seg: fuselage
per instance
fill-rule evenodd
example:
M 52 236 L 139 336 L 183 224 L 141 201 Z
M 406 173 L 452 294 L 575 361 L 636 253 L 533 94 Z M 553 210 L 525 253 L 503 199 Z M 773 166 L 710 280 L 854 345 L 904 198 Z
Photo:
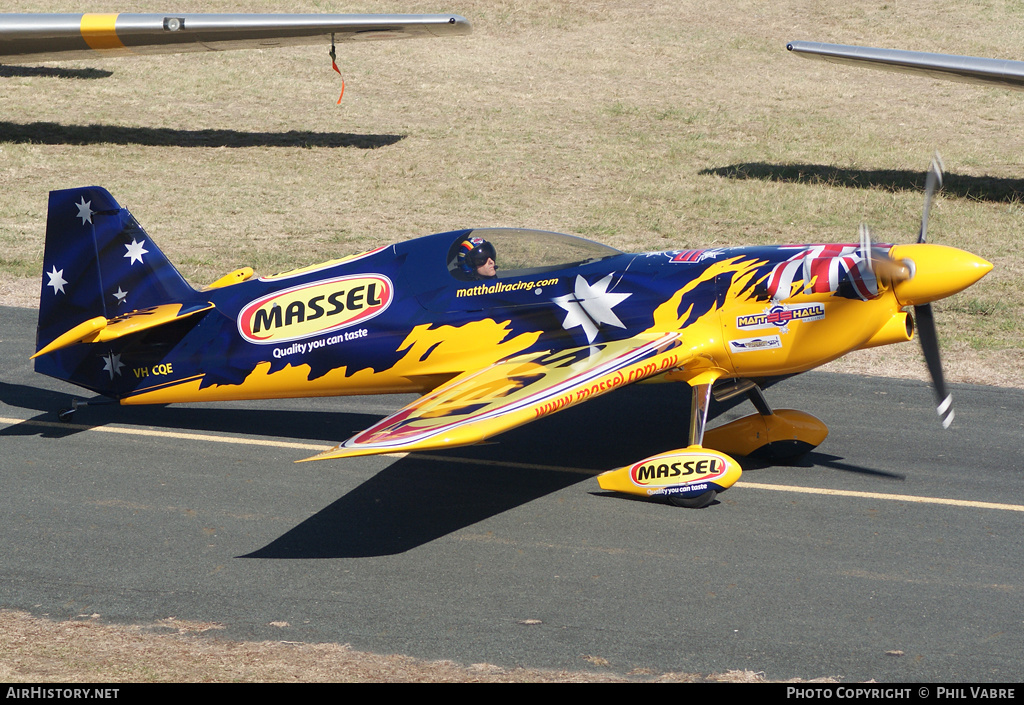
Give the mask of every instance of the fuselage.
M 913 326 L 896 291 L 879 287 L 854 245 L 812 245 L 731 248 L 627 254 L 594 244 L 594 251 L 572 249 L 584 240 L 533 231 L 477 231 L 441 233 L 325 264 L 196 293 L 196 302 L 212 302 L 211 311 L 119 343 L 108 352 L 119 356 L 118 374 L 105 370 L 114 386 L 111 394 L 127 404 L 427 391 L 456 376 L 523 353 L 586 347 L 645 334 L 677 330 L 720 377 L 761 377 L 801 373 L 855 349 L 911 339 Z M 483 232 L 496 242 L 500 270 L 497 279 L 472 279 L 452 266 L 452 246 L 471 232 Z M 981 277 L 990 265 L 962 251 L 943 247 L 944 252 L 928 251 L 927 265 L 918 266 L 916 276 L 952 256 L 957 271 L 968 271 L 955 282 L 960 289 Z M 953 291 L 933 277 L 917 296 L 938 298 Z M 938 246 L 903 246 L 901 256 L 912 258 L 916 248 Z

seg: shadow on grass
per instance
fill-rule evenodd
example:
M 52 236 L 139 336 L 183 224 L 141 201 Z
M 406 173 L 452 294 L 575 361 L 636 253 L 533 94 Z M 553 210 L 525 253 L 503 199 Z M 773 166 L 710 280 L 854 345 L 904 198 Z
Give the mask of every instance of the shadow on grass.
M 738 164 L 701 170 L 700 175 L 712 175 L 739 180 L 751 179 L 776 182 L 834 186 L 850 188 L 877 189 L 892 192 L 910 191 L 923 193 L 925 186 L 925 171 L 854 169 L 812 164 L 771 164 L 756 162 Z M 1024 201 L 1024 179 L 1015 179 L 983 176 L 979 177 L 948 173 L 943 176 L 942 191 L 945 195 L 980 201 L 1014 203 Z
M 274 132 L 247 132 L 225 129 L 186 130 L 166 128 L 131 127 L 111 125 L 66 125 L 50 122 L 18 123 L 0 120 L 0 142 L 58 145 L 118 144 L 123 145 L 197 147 L 289 147 L 312 148 L 316 147 L 374 149 L 392 145 L 404 139 L 404 135 L 372 135 L 302 131 Z
M 72 79 L 95 79 L 106 78 L 113 75 L 112 71 L 93 68 L 73 68 L 30 66 L 15 66 L 1 65 L 0 70 L 0 78 L 33 77 Z

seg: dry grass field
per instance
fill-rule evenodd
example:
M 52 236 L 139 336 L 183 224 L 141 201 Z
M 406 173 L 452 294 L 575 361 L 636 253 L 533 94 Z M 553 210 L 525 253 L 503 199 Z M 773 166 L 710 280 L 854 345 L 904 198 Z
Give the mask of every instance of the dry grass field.
M 340 84 L 323 47 L 129 59 L 98 59 L 30 68 L 0 67 L 4 108 L 0 124 L 0 298 L 30 306 L 38 292 L 47 191 L 86 183 L 105 186 L 132 211 L 193 283 L 204 284 L 241 265 L 272 272 L 420 235 L 468 226 L 523 226 L 574 233 L 629 250 L 765 243 L 853 241 L 859 221 L 868 222 L 882 241 L 905 242 L 914 239 L 922 205 L 923 172 L 934 150 L 942 152 L 949 176 L 933 212 L 931 240 L 972 250 L 993 261 L 997 269 L 973 289 L 936 307 L 951 379 L 1024 386 L 1018 356 L 1024 346 L 1020 200 L 1024 190 L 1020 93 L 804 61 L 784 51 L 787 39 L 809 39 L 1018 58 L 1024 9 L 1009 1 L 950 2 L 709 1 L 552 3 L 529 0 L 435 4 L 418 1 L 354 5 L 312 1 L 260 8 L 297 11 L 453 11 L 470 18 L 475 30 L 470 38 L 342 45 L 339 62 L 348 88 L 340 106 L 334 105 Z M 873 374 L 922 375 L 915 345 L 857 355 L 837 368 Z M 249 9 L 243 2 L 177 2 L 180 11 L 235 11 Z M 81 10 L 75 3 L 4 3 L 4 11 Z M 127 2 L 93 9 L 147 10 L 149 4 Z
M 335 105 L 340 85 L 324 47 L 128 59 L 103 59 L 0 69 L 0 303 L 33 305 L 39 289 L 48 190 L 94 183 L 105 187 L 134 214 L 190 281 L 199 286 L 245 264 L 267 273 L 433 232 L 472 226 L 515 226 L 569 232 L 633 251 L 765 243 L 855 241 L 859 222 L 870 223 L 879 241 L 908 242 L 917 237 L 925 169 L 934 150 L 943 154 L 948 179 L 933 208 L 929 240 L 968 249 L 994 262 L 995 270 L 971 290 L 935 306 L 948 374 L 953 381 L 1024 386 L 1024 255 L 1024 93 L 804 61 L 785 51 L 785 41 L 799 39 L 1024 59 L 1024 4 L 1010 0 L 880 0 L 868 2 L 774 0 L 689 0 L 542 2 L 538 0 L 382 0 L 372 3 L 298 0 L 258 5 L 259 12 L 454 12 L 468 17 L 475 33 L 463 39 L 340 45 L 338 62 L 347 85 L 341 105 Z M 924 375 L 919 349 L 913 343 L 855 356 L 831 368 L 875 375 Z M 251 11 L 253 5 L 232 0 L 175 0 L 159 10 L 212 12 Z M 83 11 L 83 3 L 3 0 L 0 11 Z M 150 11 L 152 2 L 88 3 L 90 11 Z M 147 679 L 145 671 L 123 671 L 116 679 Z
M 423 661 L 400 655 L 379 655 L 357 651 L 346 645 L 285 642 L 232 643 L 216 639 L 217 624 L 189 622 L 170 618 L 153 623 L 126 627 L 105 625 L 88 614 L 77 620 L 54 622 L 32 617 L 26 613 L 0 610 L 0 680 L 7 684 L 54 682 L 74 683 L 77 688 L 89 683 L 194 682 L 356 683 L 361 682 L 470 683 L 588 683 L 601 682 L 652 683 L 765 682 L 764 674 L 746 670 L 733 670 L 718 674 L 658 673 L 643 669 L 628 673 L 553 671 L 519 668 L 502 668 L 486 663 L 463 665 L 447 661 Z M 593 658 L 599 670 L 602 660 Z

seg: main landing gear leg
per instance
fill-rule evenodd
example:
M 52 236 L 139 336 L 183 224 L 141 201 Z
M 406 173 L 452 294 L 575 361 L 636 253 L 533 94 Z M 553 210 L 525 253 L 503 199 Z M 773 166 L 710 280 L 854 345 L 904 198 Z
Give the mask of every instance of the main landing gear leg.
M 693 448 L 702 446 L 704 438 L 713 385 L 709 383 L 693 385 L 692 390 L 691 410 L 689 436 L 689 446 Z M 693 495 L 668 495 L 668 501 L 675 506 L 690 508 L 702 508 L 708 506 L 717 496 L 718 492 L 714 489 L 709 489 L 701 493 Z

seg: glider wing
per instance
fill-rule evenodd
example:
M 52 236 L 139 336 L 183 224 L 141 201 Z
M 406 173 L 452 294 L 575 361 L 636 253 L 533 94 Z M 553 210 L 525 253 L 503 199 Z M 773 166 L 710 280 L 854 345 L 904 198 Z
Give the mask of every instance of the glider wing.
M 398 39 L 468 34 L 472 30 L 466 19 L 458 15 L 276 14 L 109 13 L 71 14 L 0 14 L 0 64 L 93 57 L 100 55 L 169 54 L 189 52 L 278 47 L 318 43 L 334 36 L 337 41 Z

